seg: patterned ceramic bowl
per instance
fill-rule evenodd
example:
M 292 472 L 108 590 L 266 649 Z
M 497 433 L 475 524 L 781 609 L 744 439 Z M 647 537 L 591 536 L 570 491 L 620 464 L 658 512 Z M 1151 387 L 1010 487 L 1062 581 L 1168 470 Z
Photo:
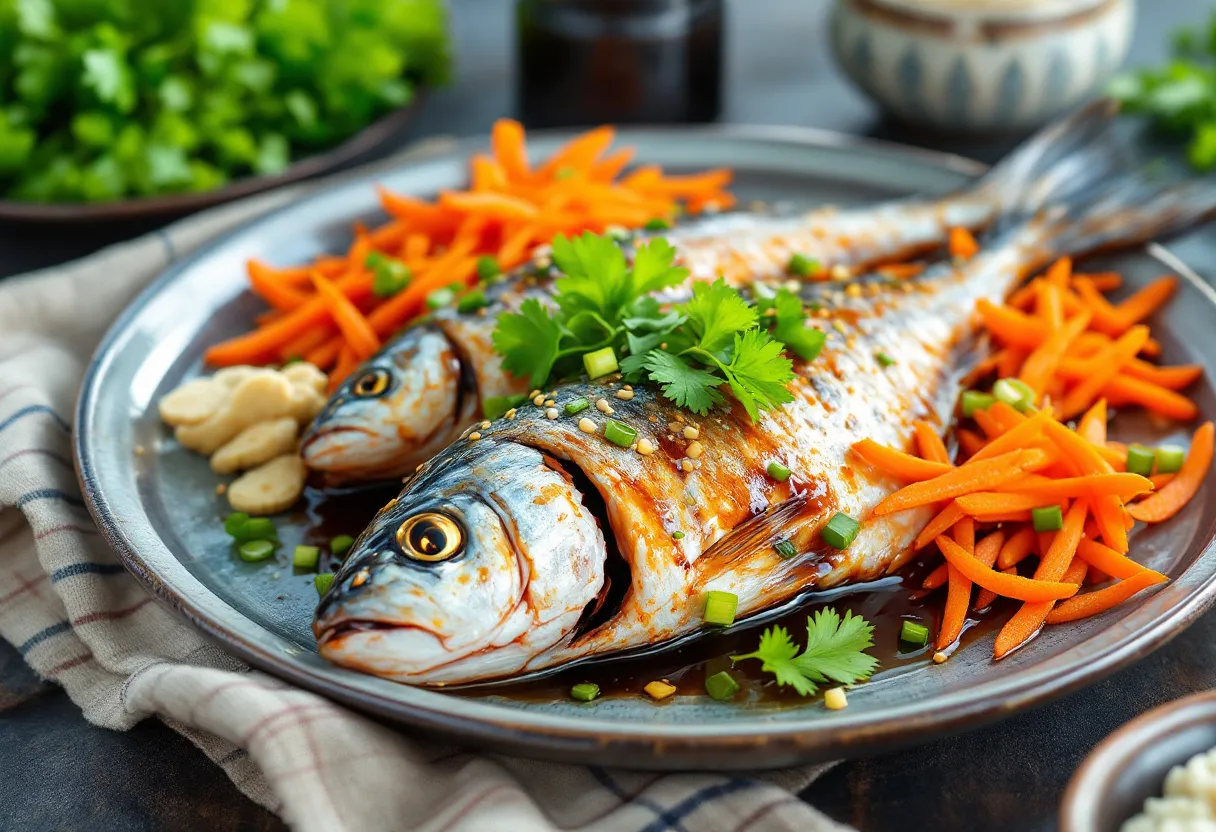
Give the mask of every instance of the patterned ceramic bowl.
M 1041 124 L 1100 89 L 1125 58 L 1134 14 L 1134 0 L 837 0 L 832 29 L 832 44 L 837 61 L 849 77 L 883 107 L 904 120 L 940 128 L 973 131 L 1025 130 Z

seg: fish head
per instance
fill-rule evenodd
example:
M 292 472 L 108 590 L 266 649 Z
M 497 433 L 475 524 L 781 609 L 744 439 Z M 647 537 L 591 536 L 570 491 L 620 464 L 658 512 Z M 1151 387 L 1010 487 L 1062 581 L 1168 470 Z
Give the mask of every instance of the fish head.
M 605 542 L 598 521 L 562 467 L 540 450 L 515 442 L 487 440 L 458 443 L 415 475 L 402 493 L 379 513 L 357 541 L 318 608 L 314 626 L 321 655 L 335 663 L 402 682 L 436 684 L 510 673 L 575 632 L 584 610 L 597 598 L 604 584 Z
M 440 328 L 432 323 L 413 327 L 354 372 L 333 395 L 305 433 L 301 447 L 302 458 L 310 469 L 323 473 L 332 482 L 385 479 L 405 474 L 447 444 L 458 428 L 471 419 L 476 397 L 464 395 L 467 387 L 458 353 Z

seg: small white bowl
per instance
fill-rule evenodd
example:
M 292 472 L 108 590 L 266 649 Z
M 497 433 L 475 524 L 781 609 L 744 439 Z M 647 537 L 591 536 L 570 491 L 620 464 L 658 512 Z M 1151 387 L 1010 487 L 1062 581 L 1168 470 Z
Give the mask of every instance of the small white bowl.
M 837 0 L 831 31 L 833 51 L 843 71 L 886 110 L 907 121 L 939 128 L 966 131 L 1029 130 L 1099 91 L 1125 58 L 1134 15 L 1134 0 Z

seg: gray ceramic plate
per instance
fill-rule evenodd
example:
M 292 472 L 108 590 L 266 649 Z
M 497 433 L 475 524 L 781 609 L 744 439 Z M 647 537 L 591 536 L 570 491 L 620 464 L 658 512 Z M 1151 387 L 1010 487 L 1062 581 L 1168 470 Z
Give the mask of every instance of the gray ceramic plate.
M 1189 696 L 1148 711 L 1115 731 L 1088 755 L 1070 782 L 1061 804 L 1060 825 L 1062 832 L 1118 832 L 1122 823 L 1138 813 L 1147 797 L 1161 795 L 1166 774 L 1173 766 L 1183 764 L 1193 756 L 1216 748 L 1216 691 Z
M 922 661 L 880 675 L 851 693 L 849 709 L 830 713 L 818 703 L 761 704 L 748 707 L 688 695 L 659 706 L 641 697 L 608 698 L 589 707 L 568 701 L 462 697 L 395 684 L 333 667 L 317 657 L 308 624 L 316 598 L 309 577 L 233 559 L 219 522 L 225 509 L 205 460 L 178 449 L 156 418 L 156 399 L 199 370 L 204 347 L 247 328 L 260 303 L 244 291 L 244 261 L 251 256 L 285 264 L 346 247 L 352 220 L 379 218 L 371 179 L 327 191 L 263 218 L 175 266 L 146 291 L 111 329 L 85 379 L 77 416 L 77 457 L 83 487 L 95 519 L 132 572 L 160 597 L 251 664 L 378 716 L 500 750 L 541 757 L 635 767 L 767 768 L 872 751 L 987 722 L 1078 687 L 1142 656 L 1185 627 L 1216 598 L 1216 504 L 1202 497 L 1183 515 L 1137 538 L 1137 553 L 1174 580 L 1158 593 L 1076 626 L 1050 629 L 1029 648 L 993 664 L 989 637 L 967 646 L 941 667 Z M 860 203 L 918 192 L 942 192 L 958 186 L 983 169 L 965 160 L 800 129 L 625 130 L 620 140 L 637 147 L 639 160 L 681 170 L 727 165 L 735 169 L 742 205 L 752 199 Z M 1216 364 L 1216 294 L 1174 262 L 1185 279 L 1160 331 L 1167 360 Z M 471 144 L 377 178 L 390 189 L 422 195 L 463 184 Z M 1117 264 L 1134 286 L 1164 271 L 1157 252 L 1122 256 Z M 300 523 L 288 518 L 279 524 L 288 552 L 300 533 Z M 1197 394 L 1204 413 L 1216 413 L 1212 391 L 1205 386 Z M 550 151 L 562 136 L 548 136 L 534 144 L 538 154 Z

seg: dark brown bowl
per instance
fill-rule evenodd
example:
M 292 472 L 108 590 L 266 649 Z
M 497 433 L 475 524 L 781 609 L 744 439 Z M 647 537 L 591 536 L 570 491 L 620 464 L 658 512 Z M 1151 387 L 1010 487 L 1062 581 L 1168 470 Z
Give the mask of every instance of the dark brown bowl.
M 390 143 L 413 118 L 423 99 L 423 94 L 419 91 L 408 105 L 392 111 L 332 149 L 297 160 L 277 175 L 244 177 L 212 191 L 137 198 L 99 203 L 53 203 L 0 200 L 0 221 L 39 223 L 69 223 L 128 221 L 179 216 L 332 171 L 383 148 Z
M 1072 778 L 1063 796 L 1059 816 L 1061 832 L 1118 832 L 1122 823 L 1139 812 L 1146 797 L 1160 796 L 1166 775 L 1173 766 L 1184 763 L 1193 756 L 1216 747 L 1216 690 L 1189 696 L 1148 711 L 1112 733 L 1087 756 Z

